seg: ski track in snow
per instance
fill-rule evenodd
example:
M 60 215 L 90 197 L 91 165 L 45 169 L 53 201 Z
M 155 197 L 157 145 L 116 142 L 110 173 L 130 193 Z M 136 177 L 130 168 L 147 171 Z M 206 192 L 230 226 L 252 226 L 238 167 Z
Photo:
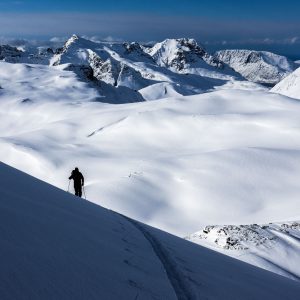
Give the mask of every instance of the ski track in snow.
M 124 118 L 119 119 L 116 121 L 110 123 L 105 126 L 102 127 L 98 129 L 87 135 L 88 138 L 93 136 L 98 133 L 104 130 L 120 123 L 126 119 L 128 118 L 126 117 L 122 117 Z
M 153 236 L 142 224 L 132 219 L 122 215 L 125 219 L 135 226 L 143 235 L 152 247 L 157 257 L 158 257 L 162 264 L 170 282 L 176 294 L 178 300 L 188 300 L 197 299 L 196 296 L 191 293 L 191 289 L 187 283 L 184 276 L 181 272 L 177 265 L 172 259 L 171 255 L 165 248 L 160 241 Z

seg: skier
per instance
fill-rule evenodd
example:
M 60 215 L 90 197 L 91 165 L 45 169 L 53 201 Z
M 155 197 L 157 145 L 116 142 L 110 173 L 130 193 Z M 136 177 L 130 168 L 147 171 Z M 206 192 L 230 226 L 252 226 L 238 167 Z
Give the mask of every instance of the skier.
M 72 171 L 70 178 L 69 176 L 69 180 L 73 179 L 74 181 L 74 185 L 75 195 L 81 197 L 82 195 L 82 186 L 84 186 L 84 178 L 82 174 L 77 167 Z

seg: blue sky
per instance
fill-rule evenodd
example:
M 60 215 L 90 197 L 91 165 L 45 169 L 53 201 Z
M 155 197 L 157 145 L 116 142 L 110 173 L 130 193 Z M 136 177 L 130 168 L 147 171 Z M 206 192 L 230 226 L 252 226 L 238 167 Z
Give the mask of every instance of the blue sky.
M 215 48 L 250 47 L 260 49 L 267 49 L 294 54 L 300 54 L 300 0 L 290 0 L 281 1 L 275 0 L 254 0 L 250 1 L 224 0 L 203 1 L 199 0 L 112 0 L 106 1 L 98 0 L 74 1 L 66 0 L 5 0 L 0 0 L 0 36 L 21 38 L 26 37 L 44 38 L 53 36 L 64 37 L 74 33 L 90 36 L 119 38 L 124 40 L 157 41 L 169 37 L 193 37 L 204 44 L 209 48 Z
M 187 16 L 192 15 L 209 17 L 230 18 L 242 18 L 285 19 L 283 20 L 297 19 L 300 9 L 300 2 L 297 0 L 288 0 L 284 1 L 274 0 L 253 0 L 249 1 L 225 0 L 203 1 L 199 0 L 120 0 L 89 0 L 85 1 L 79 0 L 45 0 L 41 1 L 37 0 L 0 0 L 0 7 L 2 12 L 98 12 L 121 12 L 144 13 L 152 12 L 160 14 L 174 15 L 183 14 Z

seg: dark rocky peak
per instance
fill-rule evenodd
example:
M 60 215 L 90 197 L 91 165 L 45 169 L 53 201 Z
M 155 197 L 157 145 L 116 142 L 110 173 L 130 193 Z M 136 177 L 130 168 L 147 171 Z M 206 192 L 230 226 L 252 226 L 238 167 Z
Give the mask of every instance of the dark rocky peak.
M 251 52 L 248 56 L 245 61 L 245 63 L 255 63 L 259 62 L 262 58 L 259 52 Z
M 127 53 L 137 52 L 142 53 L 144 52 L 143 49 L 142 49 L 140 44 L 136 42 L 132 42 L 132 43 L 125 42 L 124 44 L 123 42 L 123 45 Z
M 0 45 L 0 60 L 4 60 L 14 58 L 18 58 L 22 55 L 23 51 L 20 50 L 15 47 L 14 47 L 7 45 Z

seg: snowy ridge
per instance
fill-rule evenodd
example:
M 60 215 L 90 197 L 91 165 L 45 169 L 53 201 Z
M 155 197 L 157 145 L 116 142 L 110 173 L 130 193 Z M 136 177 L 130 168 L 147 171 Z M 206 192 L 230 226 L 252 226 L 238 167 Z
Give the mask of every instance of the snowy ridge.
M 242 50 L 222 50 L 215 53 L 218 59 L 228 65 L 244 77 L 250 81 L 263 84 L 274 85 L 280 81 L 294 70 L 296 66 L 293 62 L 288 60 L 286 57 L 282 56 L 269 52 L 264 51 Z
M 271 92 L 277 93 L 288 96 L 293 98 L 300 99 L 300 68 L 299 68 L 285 78 L 275 86 L 271 89 Z
M 205 298 L 214 300 L 221 299 L 254 299 L 293 300 L 300 292 L 300 285 L 296 282 L 227 257 L 125 217 L 68 194 L 36 179 L 0 163 L 0 190 L 2 197 L 0 203 L 0 214 L 3 225 L 0 242 L 1 251 L 0 288 L 1 299 L 5 300 L 26 298 L 31 299 L 109 299 L 113 300 L 150 299 L 172 300 L 177 299 L 200 299 Z M 230 277 L 226 276 L 230 272 Z
M 254 224 L 250 225 L 230 225 L 206 226 L 201 230 L 187 237 L 186 239 L 196 243 L 254 265 L 296 280 L 300 281 L 300 272 L 298 263 L 300 259 L 300 221 L 293 221 L 295 222 L 274 223 L 263 225 Z

